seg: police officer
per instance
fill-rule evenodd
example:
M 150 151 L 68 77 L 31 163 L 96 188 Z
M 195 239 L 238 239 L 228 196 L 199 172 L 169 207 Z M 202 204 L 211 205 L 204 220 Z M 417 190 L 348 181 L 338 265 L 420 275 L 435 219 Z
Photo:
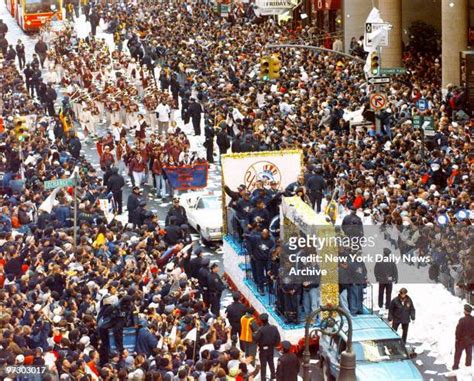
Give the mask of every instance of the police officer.
M 186 212 L 183 206 L 180 205 L 180 201 L 178 197 L 173 199 L 173 204 L 169 210 L 166 219 L 166 224 L 169 224 L 169 218 L 173 215 L 176 219 L 176 223 L 178 226 L 187 224 L 188 220 L 187 217 Z
M 196 256 L 190 260 L 190 264 L 189 266 L 190 272 L 189 277 L 193 278 L 198 279 L 198 274 L 200 267 L 201 269 L 201 264 L 203 259 L 202 255 L 203 253 L 203 249 L 200 245 L 194 249 L 193 254 Z
M 107 181 L 107 191 L 112 193 L 115 202 L 114 211 L 119 214 L 122 214 L 123 209 L 122 200 L 122 190 L 125 184 L 125 180 L 124 180 L 123 176 L 118 173 L 118 168 L 114 167 L 111 170 L 111 175 Z
M 269 324 L 268 319 L 268 314 L 264 313 L 260 315 L 260 319 L 263 325 L 257 332 L 255 335 L 255 341 L 258 347 L 259 351 L 259 356 L 261 368 L 261 380 L 266 380 L 266 375 L 267 363 L 270 369 L 270 378 L 275 380 L 274 352 L 275 347 L 280 343 L 280 335 L 278 330 L 276 326 Z
M 217 263 L 213 263 L 211 266 L 207 281 L 208 285 L 209 297 L 210 310 L 215 316 L 219 316 L 220 308 L 220 302 L 222 293 L 225 288 L 224 284 L 218 273 L 219 267 Z
M 319 165 L 316 169 L 314 174 L 309 177 L 307 181 L 306 186 L 309 192 L 309 197 L 311 201 L 313 209 L 316 207 L 317 214 L 321 212 L 321 205 L 323 197 L 323 194 L 327 187 L 326 183 L 322 175 L 322 169 Z
M 135 186 L 134 188 L 133 186 L 132 192 L 128 197 L 127 202 L 128 218 L 128 222 L 131 223 L 135 224 L 135 222 L 134 213 L 138 206 L 139 206 L 140 200 L 140 196 L 141 196 L 139 187 Z
M 304 188 L 305 187 L 304 174 L 303 176 L 302 174 L 297 177 L 297 181 L 289 184 L 286 188 L 284 193 L 286 197 L 293 196 L 296 194 L 296 190 L 300 188 Z
M 397 297 L 392 300 L 389 309 L 388 321 L 393 321 L 392 326 L 396 332 L 398 328 L 402 324 L 402 339 L 405 344 L 406 342 L 408 330 L 410 321 L 415 321 L 415 310 L 412 299 L 407 295 L 407 288 L 401 288 Z
M 392 261 L 388 259 L 392 251 L 388 248 L 384 248 L 383 252 L 385 260 L 375 263 L 374 272 L 375 277 L 378 283 L 379 281 L 378 302 L 379 308 L 382 309 L 384 305 L 384 292 L 385 294 L 385 304 L 387 310 L 390 304 L 392 291 L 393 287 L 393 283 L 398 281 L 398 272 L 396 264 Z
M 198 278 L 197 278 L 199 282 L 200 291 L 203 297 L 203 300 L 206 305 L 209 306 L 209 297 L 208 278 L 210 274 L 209 267 L 210 262 L 209 258 L 203 258 L 201 263 L 201 267 L 198 272 Z
M 349 207 L 351 213 L 345 216 L 342 222 L 342 229 L 344 233 L 350 238 L 355 237 L 363 237 L 363 225 L 362 220 L 356 213 L 355 207 L 351 204 Z
M 276 375 L 276 381 L 297 381 L 300 365 L 297 355 L 291 351 L 291 343 L 287 341 L 283 341 L 282 344 L 283 355 L 279 358 L 277 366 Z
M 210 163 L 214 163 L 213 154 L 214 156 L 213 148 L 214 150 L 214 142 L 215 132 L 213 126 L 208 122 L 206 122 L 205 129 L 205 140 L 204 144 L 203 144 L 206 149 L 206 160 Z
M 20 70 L 22 70 L 25 65 L 26 56 L 25 55 L 25 46 L 21 40 L 18 40 L 18 41 L 15 48 L 16 52 L 16 56 L 18 57 L 18 63 L 20 66 Z
M 244 304 L 239 301 L 241 296 L 240 292 L 234 292 L 232 295 L 233 299 L 233 303 L 228 306 L 226 310 L 227 319 L 228 319 L 231 326 L 231 336 L 240 334 L 241 328 L 241 318 L 245 315 L 247 308 Z
M 469 304 L 465 304 L 464 309 L 464 317 L 460 319 L 457 325 L 455 336 L 456 338 L 453 371 L 459 369 L 459 365 L 461 356 L 463 351 L 466 350 L 466 358 L 465 363 L 466 367 L 470 367 L 472 362 L 472 348 L 474 341 L 474 317 L 471 316 L 472 308 Z

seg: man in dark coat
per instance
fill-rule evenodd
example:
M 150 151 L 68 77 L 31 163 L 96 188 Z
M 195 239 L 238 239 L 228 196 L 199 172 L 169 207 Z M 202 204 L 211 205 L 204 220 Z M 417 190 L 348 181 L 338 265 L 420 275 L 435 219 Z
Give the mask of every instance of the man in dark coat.
M 135 350 L 137 354 L 142 354 L 148 357 L 154 354 L 157 347 L 158 341 L 157 337 L 153 334 L 147 326 L 147 320 L 142 318 L 139 322 L 139 328 L 137 334 L 136 345 Z
M 322 175 L 322 170 L 318 167 L 315 174 L 311 175 L 308 179 L 306 185 L 313 208 L 316 206 L 317 213 L 321 213 L 321 205 L 323 197 L 323 193 L 327 187 L 326 183 Z
M 279 332 L 276 326 L 269 324 L 268 319 L 268 314 L 264 313 L 259 316 L 263 326 L 256 332 L 254 339 L 259 349 L 259 355 L 261 367 L 261 380 L 266 380 L 266 377 L 267 363 L 270 370 L 270 378 L 275 379 L 274 352 L 275 347 L 279 344 L 281 339 Z
M 228 135 L 227 134 L 227 128 L 225 124 L 226 123 L 221 123 L 217 136 L 216 142 L 219 148 L 219 156 L 225 154 L 230 147 L 231 146 Z
M 95 36 L 97 27 L 98 26 L 100 21 L 100 17 L 96 11 L 94 9 L 91 14 L 89 16 L 89 21 L 91 25 L 91 32 L 93 36 Z
M 69 150 L 71 154 L 75 159 L 79 159 L 80 153 L 82 146 L 79 138 L 75 135 L 73 135 L 69 141 Z
M 194 249 L 193 253 L 194 253 L 195 257 L 190 260 L 189 269 L 190 274 L 188 274 L 190 278 L 191 277 L 197 279 L 199 270 L 200 269 L 203 257 L 202 255 L 203 253 L 203 249 L 200 245 Z
M 35 45 L 35 51 L 38 55 L 40 59 L 40 63 L 42 68 L 44 67 L 44 63 L 47 55 L 48 47 L 41 37 L 40 38 L 36 44 Z
M 214 141 L 215 132 L 213 127 L 208 123 L 206 123 L 205 130 L 205 139 L 204 146 L 206 149 L 206 160 L 210 163 L 214 163 L 213 155 Z
M 119 174 L 117 168 L 113 167 L 111 170 L 111 175 L 108 179 L 107 184 L 107 191 L 112 193 L 114 198 L 115 204 L 115 210 L 113 210 L 119 214 L 122 214 L 123 209 L 122 204 L 122 190 L 125 184 L 125 181 L 122 175 Z
M 56 112 L 55 110 L 54 103 L 57 98 L 57 94 L 54 88 L 49 84 L 46 89 L 45 99 L 48 112 L 49 116 L 56 116 Z
M 361 218 L 356 214 L 356 210 L 354 206 L 350 204 L 350 210 L 351 210 L 350 214 L 346 215 L 343 220 L 341 226 L 342 224 L 342 229 L 345 234 L 352 239 L 354 237 L 359 237 L 357 238 L 363 237 L 364 233 L 363 224 Z
M 169 225 L 169 221 L 170 217 L 174 216 L 176 219 L 176 225 L 180 226 L 185 225 L 188 223 L 186 212 L 184 208 L 184 207 L 179 204 L 179 198 L 175 198 L 174 200 L 173 198 L 173 204 L 172 206 L 169 210 L 167 214 L 166 221 L 165 220 L 166 225 Z
M 220 304 L 222 293 L 225 288 L 225 286 L 221 278 L 218 273 L 219 267 L 217 263 L 212 263 L 210 273 L 208 276 L 209 301 L 210 305 L 210 310 L 215 316 L 219 316 L 220 310 Z
M 38 98 L 40 97 L 39 90 L 40 85 L 42 82 L 42 74 L 40 69 L 38 68 L 33 71 L 31 78 L 31 96 L 34 97 L 35 93 Z
M 466 351 L 466 358 L 465 363 L 466 367 L 470 367 L 472 362 L 472 349 L 474 341 L 474 317 L 471 316 L 472 308 L 468 303 L 464 307 L 464 317 L 460 319 L 457 325 L 455 334 L 456 340 L 455 345 L 454 364 L 452 369 L 455 370 L 459 369 L 459 365 L 461 356 L 463 351 Z
M 385 294 L 385 308 L 388 309 L 390 304 L 392 291 L 394 282 L 395 284 L 398 280 L 398 272 L 396 264 L 392 261 L 389 261 L 389 257 L 391 253 L 391 250 L 385 247 L 383 251 L 384 255 L 384 262 L 376 262 L 374 269 L 374 274 L 376 279 L 379 284 L 378 299 L 378 304 L 380 309 L 382 309 L 384 305 L 384 292 Z
M 132 192 L 129 196 L 127 201 L 128 221 L 130 223 L 135 223 L 134 214 L 139 205 L 140 201 L 140 188 L 136 186 L 132 188 Z
M 389 310 L 388 320 L 393 322 L 392 325 L 393 328 L 396 332 L 401 323 L 402 327 L 402 339 L 405 344 L 406 342 L 408 330 L 410 321 L 415 321 L 415 309 L 413 303 L 411 299 L 407 294 L 407 288 L 401 288 L 397 297 L 392 300 L 390 305 Z
M 12 45 L 10 45 L 6 55 L 5 54 L 5 59 L 8 61 L 14 61 L 16 57 L 16 52 Z
M 34 72 L 30 65 L 31 64 L 27 64 L 25 69 L 23 71 L 25 78 L 25 83 L 28 93 L 32 95 L 30 96 L 34 96 L 31 82 L 32 78 Z
M 198 276 L 197 278 L 199 282 L 199 286 L 201 294 L 202 294 L 204 303 L 209 306 L 209 292 L 208 281 L 210 273 L 209 266 L 210 262 L 209 258 L 203 258 L 201 263 L 201 267 L 198 272 Z
M 200 136 L 201 134 L 201 128 L 200 126 L 201 122 L 202 106 L 193 98 L 191 98 L 190 103 L 188 107 L 188 112 L 192 122 L 195 135 L 196 136 Z
M 4 37 L 6 36 L 0 33 L 0 51 L 4 57 L 7 53 L 8 47 L 9 45 L 8 40 Z
M 276 381 L 297 381 L 300 365 L 297 355 L 291 351 L 291 343 L 287 341 L 283 341 L 282 344 L 283 355 L 279 358 L 276 373 Z
M 235 335 L 239 335 L 241 330 L 241 319 L 245 314 L 248 308 L 244 304 L 240 302 L 241 294 L 238 292 L 234 292 L 232 295 L 233 299 L 233 303 L 230 304 L 226 309 L 227 320 L 228 319 L 231 326 L 231 336 Z
M 0 19 L 0 35 L 6 35 L 8 31 L 8 26 L 4 23 L 2 19 Z
M 15 48 L 19 63 L 20 70 L 22 70 L 25 65 L 26 56 L 25 55 L 25 47 L 20 39 L 19 39 Z

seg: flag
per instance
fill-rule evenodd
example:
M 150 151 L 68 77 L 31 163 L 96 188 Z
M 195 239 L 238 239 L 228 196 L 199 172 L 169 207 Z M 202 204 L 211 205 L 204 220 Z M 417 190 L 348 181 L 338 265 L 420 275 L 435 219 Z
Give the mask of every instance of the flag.
M 170 183 L 174 190 L 185 190 L 205 188 L 207 186 L 208 172 L 208 163 L 198 163 L 179 167 L 165 167 L 163 168 Z
M 38 209 L 41 210 L 45 211 L 50 214 L 54 206 L 57 194 L 61 188 L 55 188 L 51 193 L 43 202 Z
M 172 345 L 173 345 L 176 340 L 177 336 L 177 327 L 175 326 L 174 325 L 169 335 L 169 340 Z
M 103 211 L 106 218 L 108 224 L 112 223 L 111 222 L 114 218 L 113 210 L 113 206 L 111 202 L 107 199 L 99 199 L 99 206 L 102 211 Z
M 57 194 L 61 188 L 55 188 L 51 193 L 43 202 L 38 209 L 41 210 L 48 212 L 46 213 L 51 213 L 55 203 Z M 73 179 L 76 174 L 78 175 L 79 171 L 79 167 L 77 165 L 69 178 Z
M 197 328 L 193 328 L 186 334 L 185 339 L 186 340 L 190 340 L 194 342 L 197 340 Z

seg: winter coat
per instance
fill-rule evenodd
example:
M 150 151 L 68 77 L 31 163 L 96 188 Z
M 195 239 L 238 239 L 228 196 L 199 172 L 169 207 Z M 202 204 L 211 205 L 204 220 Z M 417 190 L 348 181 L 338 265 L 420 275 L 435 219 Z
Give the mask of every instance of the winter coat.
M 406 324 L 410 323 L 410 320 L 415 320 L 415 309 L 412 301 L 410 297 L 407 295 L 404 301 L 398 296 L 392 300 L 389 307 L 389 311 L 388 320 L 391 321 L 393 320 L 395 324 L 396 323 Z
M 154 354 L 154 350 L 157 346 L 158 340 L 150 331 L 147 327 L 141 327 L 138 331 L 137 335 L 135 351 L 139 354 L 143 354 L 147 357 Z

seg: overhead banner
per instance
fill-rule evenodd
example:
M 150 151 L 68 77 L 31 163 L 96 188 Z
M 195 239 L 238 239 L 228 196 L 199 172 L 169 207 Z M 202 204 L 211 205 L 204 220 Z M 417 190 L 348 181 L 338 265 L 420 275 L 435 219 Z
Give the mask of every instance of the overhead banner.
M 232 191 L 236 191 L 239 185 L 245 185 L 247 190 L 251 192 L 255 189 L 257 180 L 263 180 L 265 187 L 269 187 L 271 181 L 276 181 L 279 189 L 284 190 L 290 183 L 295 182 L 302 169 L 303 152 L 300 150 L 283 150 L 281 151 L 272 151 L 241 153 L 227 154 L 221 156 L 223 185 L 229 187 Z M 229 205 L 230 199 L 226 194 L 223 198 L 223 206 Z M 224 210 L 225 216 L 224 221 L 227 221 L 225 207 Z
M 293 0 L 256 0 L 254 12 L 258 16 L 281 15 L 286 13 L 292 10 L 298 3 Z
M 205 188 L 207 186 L 208 172 L 208 163 L 197 163 L 192 165 L 176 167 L 163 167 L 169 182 L 174 189 L 179 190 L 188 190 Z

